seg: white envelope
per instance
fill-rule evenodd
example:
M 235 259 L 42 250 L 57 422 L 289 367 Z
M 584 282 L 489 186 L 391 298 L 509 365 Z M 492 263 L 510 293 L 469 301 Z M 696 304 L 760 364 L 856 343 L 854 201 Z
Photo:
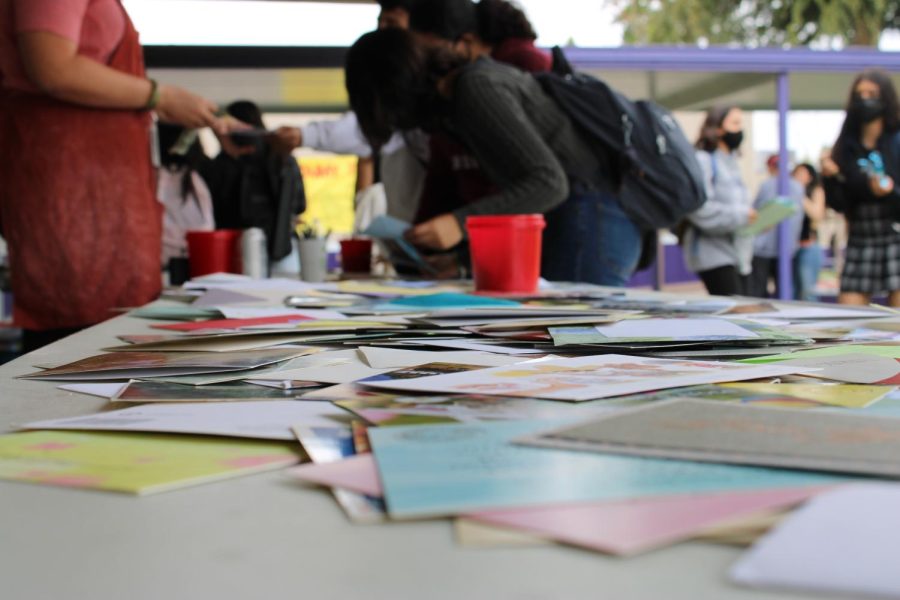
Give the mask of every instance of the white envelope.
M 895 598 L 900 597 L 900 569 L 895 568 L 900 551 L 900 484 L 884 483 L 865 483 L 845 487 L 822 494 L 800 509 L 754 545 L 731 570 L 732 580 L 749 586 L 782 589 L 793 589 L 823 593 L 848 595 L 855 598 L 864 595 Z

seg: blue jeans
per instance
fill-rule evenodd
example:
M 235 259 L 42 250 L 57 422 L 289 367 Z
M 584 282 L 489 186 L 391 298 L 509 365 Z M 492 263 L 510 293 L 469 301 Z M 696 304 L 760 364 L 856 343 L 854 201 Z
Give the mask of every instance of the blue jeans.
M 611 195 L 599 192 L 585 193 L 573 193 L 564 203 L 545 214 L 547 224 L 543 237 L 541 274 L 546 279 L 553 281 L 587 282 L 600 285 L 624 287 L 633 273 L 641 254 L 641 235 L 639 230 L 623 211 L 617 199 Z
M 807 301 L 817 301 L 816 286 L 823 259 L 823 249 L 815 243 L 808 246 L 799 248 L 795 254 L 793 260 L 794 283 L 795 287 L 794 294 L 795 299 Z

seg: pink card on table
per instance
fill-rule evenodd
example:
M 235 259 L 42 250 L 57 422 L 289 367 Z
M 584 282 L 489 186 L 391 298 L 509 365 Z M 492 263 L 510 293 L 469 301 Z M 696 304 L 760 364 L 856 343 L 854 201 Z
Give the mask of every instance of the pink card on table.
M 804 487 L 672 496 L 624 501 L 561 505 L 475 513 L 466 516 L 485 523 L 527 531 L 550 539 L 616 555 L 632 555 L 689 538 L 697 532 L 721 522 L 762 511 L 797 505 L 828 488 L 822 487 Z
M 344 489 L 372 496 L 380 497 L 383 493 L 378 471 L 372 454 L 362 454 L 335 462 L 318 464 L 314 463 L 305 464 L 285 471 L 290 476 L 301 480 L 326 486 Z

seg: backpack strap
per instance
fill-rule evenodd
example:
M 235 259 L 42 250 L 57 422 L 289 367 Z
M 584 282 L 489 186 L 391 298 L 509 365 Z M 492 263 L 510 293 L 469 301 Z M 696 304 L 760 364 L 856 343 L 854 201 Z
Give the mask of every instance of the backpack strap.
M 558 45 L 551 48 L 552 64 L 550 71 L 555 74 L 563 76 L 574 74 L 574 70 L 571 64 L 566 57 L 562 49 Z

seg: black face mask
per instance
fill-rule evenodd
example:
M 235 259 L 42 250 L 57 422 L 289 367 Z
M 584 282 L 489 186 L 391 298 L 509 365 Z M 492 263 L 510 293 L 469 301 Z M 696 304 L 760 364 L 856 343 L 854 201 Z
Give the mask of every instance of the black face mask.
M 869 123 L 883 116 L 884 110 L 884 106 L 882 102 L 879 98 L 863 98 L 855 95 L 851 103 L 850 112 L 863 123 Z
M 742 143 L 744 136 L 743 130 L 735 132 L 725 132 L 722 136 L 722 140 L 729 149 L 733 151 L 740 147 Z

